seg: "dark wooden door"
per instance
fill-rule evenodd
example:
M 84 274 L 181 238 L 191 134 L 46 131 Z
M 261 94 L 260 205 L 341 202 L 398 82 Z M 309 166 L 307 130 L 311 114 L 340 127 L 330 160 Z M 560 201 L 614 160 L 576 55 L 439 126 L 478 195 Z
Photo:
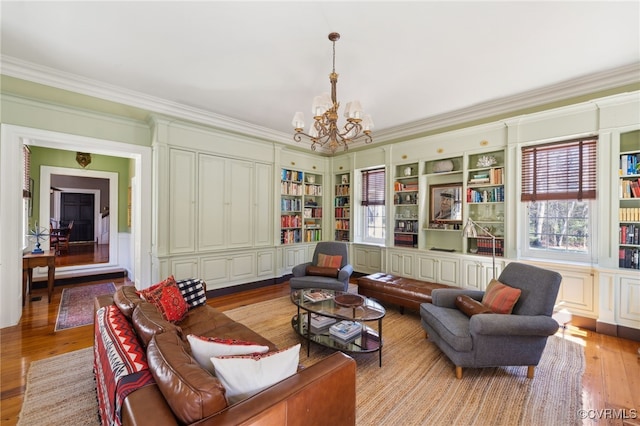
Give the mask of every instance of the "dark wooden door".
M 90 194 L 63 192 L 61 195 L 61 226 L 67 226 L 72 220 L 74 221 L 72 231 L 70 237 L 70 242 L 84 242 L 88 241 L 93 242 L 95 241 L 94 231 L 95 227 L 94 222 L 94 211 L 95 199 L 94 194 Z

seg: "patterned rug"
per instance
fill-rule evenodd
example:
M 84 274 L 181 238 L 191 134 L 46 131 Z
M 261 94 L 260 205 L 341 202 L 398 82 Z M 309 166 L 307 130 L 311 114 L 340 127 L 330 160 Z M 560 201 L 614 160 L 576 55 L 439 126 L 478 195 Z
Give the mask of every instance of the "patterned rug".
M 104 295 L 111 295 L 116 291 L 114 283 L 102 283 L 99 284 L 66 288 L 63 289 L 54 331 L 58 331 L 88 325 L 93 323 L 94 309 L 93 299 L 97 296 Z
M 430 342 L 426 340 L 417 313 L 398 314 L 397 309 L 389 309 L 383 321 L 383 366 L 379 368 L 377 354 L 354 355 L 357 365 L 356 425 L 474 425 L 478 426 L 491 425 L 581 425 L 578 411 L 582 406 L 582 377 L 585 367 L 584 350 L 580 345 L 558 336 L 551 336 L 532 380 L 526 379 L 527 367 L 508 367 L 477 369 L 465 369 L 462 380 L 455 379 L 453 364 Z M 32 363 L 29 369 L 24 402 L 20 416 L 19 425 L 44 424 L 99 424 L 96 415 L 98 411 L 92 369 L 93 354 L 90 348 Z M 240 307 L 224 313 L 243 323 L 283 348 L 299 342 L 301 338 L 291 329 L 290 320 L 296 310 L 287 297 Z M 309 366 L 330 354 L 331 350 L 312 344 L 309 358 L 304 345 L 300 355 L 301 364 Z M 66 398 L 73 393 L 87 398 Z

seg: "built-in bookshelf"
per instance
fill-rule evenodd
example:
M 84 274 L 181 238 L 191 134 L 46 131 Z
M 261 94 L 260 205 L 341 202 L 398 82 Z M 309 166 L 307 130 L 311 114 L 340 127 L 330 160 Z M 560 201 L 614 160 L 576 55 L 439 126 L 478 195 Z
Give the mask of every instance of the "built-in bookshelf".
M 286 169 L 281 169 L 281 180 L 280 205 L 281 203 L 280 230 L 281 244 L 290 244 L 302 242 L 302 213 L 303 193 L 304 189 L 303 184 L 303 172 L 301 171 Z
M 618 253 L 619 267 L 627 269 L 640 269 L 640 150 L 640 130 L 621 135 L 620 142 L 618 178 L 619 194 L 619 248 Z
M 418 248 L 419 222 L 418 193 L 419 195 L 419 180 L 418 163 L 397 165 L 395 169 L 394 186 L 394 246 Z
M 304 242 L 314 242 L 322 240 L 323 198 L 323 194 L 322 175 L 318 174 L 304 173 L 304 205 L 303 216 Z
M 468 156 L 466 175 L 466 204 L 468 211 L 468 217 L 478 224 L 476 228 L 477 236 L 465 236 L 467 252 L 474 254 L 492 256 L 493 252 L 493 242 L 489 234 L 495 235 L 495 254 L 500 257 L 504 256 L 504 228 L 505 206 L 505 164 L 504 160 L 505 156 L 504 150 L 472 154 Z
M 424 173 L 428 187 L 426 202 L 424 206 L 425 211 L 424 240 L 424 247 L 431 250 L 442 250 L 456 252 L 462 252 L 462 239 L 461 235 L 462 223 L 462 214 L 464 198 L 463 186 L 464 160 L 462 156 L 451 157 L 424 161 Z M 451 213 L 448 217 L 444 217 L 439 214 L 440 210 L 439 203 L 437 199 L 442 192 L 450 196 L 450 205 Z
M 335 175 L 334 213 L 334 219 L 335 223 L 334 232 L 334 241 L 350 241 L 351 223 L 351 190 L 350 177 L 349 173 L 343 173 Z

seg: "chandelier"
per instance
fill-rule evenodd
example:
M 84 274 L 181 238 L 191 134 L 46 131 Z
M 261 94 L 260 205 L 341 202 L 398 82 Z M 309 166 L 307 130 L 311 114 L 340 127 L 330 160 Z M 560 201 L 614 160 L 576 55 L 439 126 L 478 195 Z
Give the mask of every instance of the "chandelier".
M 293 119 L 292 124 L 296 132 L 293 137 L 296 142 L 300 142 L 303 135 L 311 140 L 311 148 L 314 152 L 318 146 L 327 148 L 331 153 L 335 153 L 338 147 L 343 146 L 345 151 L 348 150 L 348 144 L 356 140 L 364 139 L 365 143 L 372 143 L 371 130 L 373 123 L 370 116 L 364 114 L 359 101 L 347 102 L 344 114 L 347 123 L 340 129 L 338 125 L 338 110 L 340 105 L 337 100 L 336 89 L 338 75 L 335 71 L 335 42 L 341 38 L 339 33 L 333 32 L 327 37 L 333 42 L 333 68 L 329 76 L 331 87 L 331 94 L 325 93 L 319 96 L 314 97 L 312 108 L 314 120 L 310 127 L 309 133 L 304 133 L 304 116 L 302 112 L 296 112 Z

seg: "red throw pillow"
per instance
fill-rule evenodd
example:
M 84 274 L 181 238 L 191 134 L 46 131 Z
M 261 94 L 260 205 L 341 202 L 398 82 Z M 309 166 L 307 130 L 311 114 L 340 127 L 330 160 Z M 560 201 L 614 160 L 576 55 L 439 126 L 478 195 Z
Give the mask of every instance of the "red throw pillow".
M 181 320 L 188 311 L 188 305 L 178 287 L 173 277 L 171 276 L 158 285 L 154 285 L 151 289 L 142 290 L 145 292 L 144 298 L 149 302 L 156 306 L 165 320 L 172 322 L 177 322 Z
M 306 275 L 317 276 L 323 276 L 336 278 L 339 273 L 339 269 L 330 267 L 308 265 L 306 269 Z
M 455 301 L 455 305 L 459 310 L 465 314 L 470 317 L 477 314 L 494 313 L 491 309 L 484 305 L 480 302 L 474 299 L 467 295 L 458 295 Z
M 341 267 L 342 257 L 341 255 L 334 255 L 334 256 L 322 254 L 318 254 L 317 266 L 325 267 L 329 267 L 337 269 Z
M 494 279 L 492 279 L 487 288 L 483 297 L 482 304 L 486 306 L 495 313 L 504 314 L 511 314 L 514 306 L 518 300 L 521 294 L 521 290 L 506 285 Z
M 141 297 L 150 303 L 150 298 L 152 293 L 156 291 L 161 287 L 172 284 L 176 284 L 175 277 L 172 275 L 163 280 L 145 289 L 140 290 L 135 292 Z

